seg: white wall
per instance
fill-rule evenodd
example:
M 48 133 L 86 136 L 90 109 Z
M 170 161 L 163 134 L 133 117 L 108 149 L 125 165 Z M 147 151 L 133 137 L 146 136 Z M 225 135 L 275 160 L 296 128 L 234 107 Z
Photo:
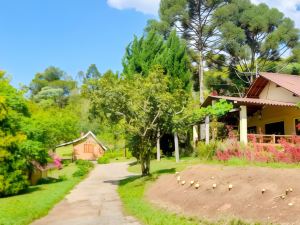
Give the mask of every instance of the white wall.
M 293 93 L 281 87 L 278 87 L 275 83 L 271 82 L 268 82 L 268 83 L 264 89 L 263 90 L 259 97 L 261 99 L 267 99 L 277 101 L 293 103 L 297 103 L 300 102 L 300 97 L 293 96 Z

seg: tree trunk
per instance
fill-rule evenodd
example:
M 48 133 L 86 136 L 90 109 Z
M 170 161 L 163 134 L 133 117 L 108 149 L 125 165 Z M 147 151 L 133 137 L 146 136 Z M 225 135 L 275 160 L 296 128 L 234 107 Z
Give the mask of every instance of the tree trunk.
M 203 56 L 201 51 L 199 51 L 199 56 L 198 67 L 199 83 L 199 89 L 200 103 L 201 105 L 204 101 L 204 77 Z
M 178 135 L 176 131 L 174 134 L 174 139 L 175 149 L 175 153 L 176 163 L 178 163 L 180 159 L 179 158 L 179 150 Z
M 158 128 L 157 137 L 157 161 L 160 161 L 161 156 L 160 153 L 160 131 Z
M 144 154 L 140 154 L 140 160 L 141 166 L 142 176 L 146 176 L 150 175 L 150 157 L 149 150 L 146 150 L 148 151 Z
M 124 143 L 124 157 L 127 158 L 127 154 L 126 145 L 126 140 Z

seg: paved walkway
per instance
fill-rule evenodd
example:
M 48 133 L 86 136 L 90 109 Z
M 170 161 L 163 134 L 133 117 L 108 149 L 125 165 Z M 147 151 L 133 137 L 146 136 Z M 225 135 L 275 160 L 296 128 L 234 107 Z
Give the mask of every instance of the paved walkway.
M 140 225 L 133 217 L 125 216 L 122 212 L 122 206 L 117 191 L 118 181 L 125 178 L 131 174 L 127 171 L 128 163 L 110 163 L 112 164 L 100 165 L 96 165 L 95 169 L 91 172 L 89 176 L 79 184 L 66 196 L 64 200 L 59 203 L 50 211 L 48 215 L 34 222 L 32 225 Z

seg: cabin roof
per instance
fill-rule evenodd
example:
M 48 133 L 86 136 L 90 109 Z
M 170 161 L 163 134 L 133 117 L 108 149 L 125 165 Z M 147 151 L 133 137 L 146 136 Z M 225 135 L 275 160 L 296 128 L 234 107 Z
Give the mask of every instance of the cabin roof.
M 56 146 L 56 148 L 59 148 L 60 147 L 69 145 L 74 144 L 83 140 L 90 136 L 106 151 L 107 149 L 107 147 L 105 146 L 100 142 L 92 131 L 87 132 L 86 134 L 79 138 L 72 141 L 61 144 Z
M 296 104 L 292 103 L 283 102 L 266 99 L 250 98 L 233 97 L 225 96 L 214 96 L 210 95 L 212 96 L 208 96 L 205 101 L 202 105 L 204 107 L 211 105 L 212 101 L 215 100 L 224 99 L 238 105 L 250 105 L 255 106 L 264 105 L 277 106 L 296 107 Z
M 260 75 L 253 83 L 248 90 L 245 96 L 245 97 L 250 98 L 259 98 L 260 94 L 268 83 L 270 81 L 283 88 L 289 91 L 298 96 L 300 96 L 300 76 L 296 75 L 292 75 L 275 73 L 261 73 L 258 75 Z
M 34 168 L 41 171 L 46 171 L 48 170 L 57 168 L 55 164 L 53 163 L 47 163 L 46 165 L 42 165 L 38 162 L 34 160 L 30 162 L 32 163 L 31 164 L 35 167 Z

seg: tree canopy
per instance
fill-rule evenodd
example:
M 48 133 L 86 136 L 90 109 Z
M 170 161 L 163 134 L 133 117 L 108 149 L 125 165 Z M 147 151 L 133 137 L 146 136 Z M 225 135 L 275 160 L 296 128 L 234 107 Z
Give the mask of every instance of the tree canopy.
M 76 88 L 76 82 L 69 76 L 63 71 L 56 67 L 51 66 L 47 68 L 44 72 L 36 74 L 29 87 L 30 92 L 31 90 L 31 95 L 34 101 L 39 102 L 45 105 L 50 105 L 55 104 L 61 107 L 65 106 L 69 95 L 72 89 Z
M 123 59 L 123 64 L 124 70 L 123 72 L 125 76 L 131 76 L 135 74 L 140 74 L 146 77 L 154 66 L 159 66 L 163 69 L 163 73 L 170 76 L 171 81 L 170 85 L 170 89 L 174 90 L 175 89 L 182 88 L 189 91 L 191 87 L 191 64 L 186 45 L 177 35 L 175 31 L 172 32 L 166 41 L 164 41 L 163 37 L 154 31 L 150 31 L 147 35 L 139 39 L 136 36 L 131 44 L 127 47 L 125 55 Z
M 206 1 L 194 0 L 162 0 L 160 4 L 159 15 L 161 21 L 150 20 L 146 29 L 147 30 L 153 29 L 164 34 L 166 36 L 174 29 L 187 41 L 193 61 L 196 64 L 195 69 L 198 75 L 196 78 L 200 95 L 199 95 L 201 104 L 204 100 L 204 68 L 208 53 L 218 51 L 218 42 L 219 42 L 217 25 L 212 17 L 216 9 L 224 5 L 228 1 L 220 0 L 210 0 Z
M 293 51 L 298 46 L 299 40 L 299 29 L 296 29 L 293 21 L 285 16 L 278 9 L 270 8 L 265 4 L 256 5 L 250 2 L 250 0 L 233 0 L 232 2 L 223 6 L 218 8 L 214 14 L 214 18 L 219 24 L 218 28 L 221 32 L 220 36 L 222 40 L 219 47 L 228 57 L 227 62 L 231 68 L 233 68 L 235 73 L 243 72 L 239 75 L 250 84 L 249 76 L 245 76 L 245 72 L 255 74 L 256 66 L 258 70 L 263 71 L 267 69 L 268 65 L 272 62 L 280 60 L 282 56 L 290 51 Z
M 230 86 L 230 83 L 222 84 L 222 80 L 211 78 L 217 83 L 224 85 L 222 89 L 229 92 L 237 93 L 237 89 L 242 89 L 248 86 L 253 76 L 258 71 L 272 71 L 276 69 L 272 65 L 274 61 L 278 61 L 290 54 L 289 62 L 299 61 L 299 30 L 295 28 L 294 22 L 290 19 L 285 17 L 278 9 L 270 8 L 265 4 L 254 4 L 247 0 L 231 0 L 225 1 L 215 0 L 211 1 L 189 0 L 162 0 L 160 4 L 159 15 L 160 20 L 149 20 L 146 30 L 148 31 L 155 30 L 160 33 L 166 38 L 170 35 L 172 29 L 176 29 L 181 38 L 186 40 L 190 51 L 189 51 L 194 67 L 194 71 L 198 73 L 194 78 L 194 84 L 195 90 L 200 90 L 200 102 L 204 101 L 206 79 L 210 80 L 210 77 L 204 78 L 213 74 L 211 71 L 207 74 L 206 70 L 214 70 L 218 74 L 226 74 L 228 79 L 235 83 L 235 87 Z

